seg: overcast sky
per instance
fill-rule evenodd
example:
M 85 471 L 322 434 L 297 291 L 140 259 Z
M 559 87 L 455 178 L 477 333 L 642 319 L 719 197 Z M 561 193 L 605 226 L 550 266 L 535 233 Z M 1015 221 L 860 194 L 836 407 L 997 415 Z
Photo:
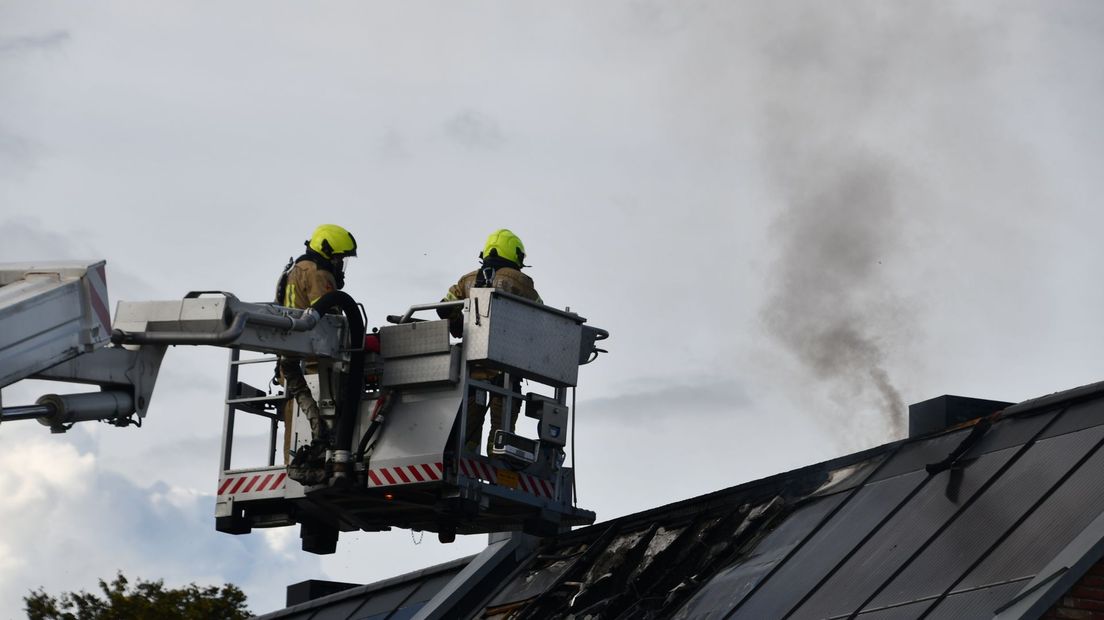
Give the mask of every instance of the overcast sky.
M 580 503 L 608 519 L 839 456 L 901 437 L 905 405 L 945 393 L 1015 401 L 1104 379 L 1101 197 L 1104 193 L 1104 6 L 1098 2 L 735 2 L 719 0 L 525 3 L 515 2 L 0 2 L 0 261 L 106 258 L 111 300 L 177 299 L 189 290 L 227 290 L 249 300 L 268 301 L 279 271 L 317 224 L 331 222 L 350 228 L 362 245 L 345 287 L 380 325 L 384 316 L 439 297 L 460 274 L 473 268 L 487 233 L 506 226 L 524 238 L 537 288 L 547 303 L 575 310 L 611 332 L 610 354 L 580 373 L 577 453 Z M 233 582 L 244 588 L 256 613 L 282 608 L 285 585 L 309 578 L 368 582 L 480 550 L 486 537 L 463 537 L 451 546 L 409 533 L 343 535 L 335 556 L 302 554 L 292 527 L 237 538 L 213 531 L 213 515 L 226 351 L 177 348 L 168 353 L 144 428 L 87 425 L 58 436 L 33 423 L 4 424 L 0 436 L 0 617 L 18 617 L 27 591 L 88 589 L 117 571 L 176 584 Z M 56 386 L 34 382 L 4 389 L 5 405 L 27 404 Z

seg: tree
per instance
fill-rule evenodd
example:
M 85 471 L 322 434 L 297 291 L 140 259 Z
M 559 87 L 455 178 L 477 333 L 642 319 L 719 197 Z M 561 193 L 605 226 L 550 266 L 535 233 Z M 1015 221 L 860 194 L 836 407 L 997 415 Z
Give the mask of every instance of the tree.
M 206 620 L 214 618 L 233 620 L 245 620 L 253 616 L 245 606 L 246 596 L 239 588 L 231 584 L 201 587 L 193 584 L 177 589 L 166 589 L 162 580 L 152 581 L 137 580 L 132 587 L 124 575 L 120 572 L 110 584 L 101 579 L 98 584 L 103 596 L 82 591 L 75 593 L 64 593 L 57 597 L 49 595 L 41 587 L 24 598 L 28 620 Z

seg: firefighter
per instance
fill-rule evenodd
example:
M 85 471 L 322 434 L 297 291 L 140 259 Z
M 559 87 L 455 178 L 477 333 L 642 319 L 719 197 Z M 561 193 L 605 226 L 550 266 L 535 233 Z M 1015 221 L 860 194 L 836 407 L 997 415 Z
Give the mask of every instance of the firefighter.
M 276 291 L 276 302 L 281 305 L 305 310 L 328 292 L 343 289 L 346 258 L 356 256 L 357 244 L 352 234 L 340 226 L 332 224 L 323 224 L 315 229 L 309 240 L 305 241 L 306 252 L 297 258 L 290 260 L 281 277 Z M 318 405 L 306 382 L 304 374 L 304 359 L 296 357 L 283 357 L 279 363 L 279 369 L 287 394 L 292 397 L 309 421 L 313 440 L 321 437 L 326 430 L 321 420 Z M 289 400 L 285 407 L 285 439 L 284 443 L 285 463 L 290 457 L 294 404 Z M 313 370 L 308 362 L 306 372 Z
M 479 257 L 482 263 L 480 268 L 462 276 L 457 283 L 451 286 L 442 301 L 466 300 L 472 287 L 492 287 L 539 303 L 543 303 L 534 286 L 533 279 L 521 272 L 526 254 L 522 240 L 509 229 L 499 229 L 489 236 Z M 468 412 L 465 433 L 466 447 L 473 452 L 478 452 L 486 410 L 476 401 L 474 390 L 468 395 Z M 488 439 L 488 447 L 492 442 L 495 431 L 501 428 L 503 396 L 493 395 L 490 399 L 491 423 Z M 450 319 L 450 331 L 454 337 L 461 337 L 463 328 L 462 313 L 458 307 L 438 310 L 439 317 Z M 504 377 L 499 371 L 477 370 L 472 373 L 472 378 L 487 381 L 499 386 L 504 386 Z M 513 399 L 511 429 L 516 422 L 521 406 L 521 399 Z M 511 378 L 511 391 L 520 392 L 520 379 Z

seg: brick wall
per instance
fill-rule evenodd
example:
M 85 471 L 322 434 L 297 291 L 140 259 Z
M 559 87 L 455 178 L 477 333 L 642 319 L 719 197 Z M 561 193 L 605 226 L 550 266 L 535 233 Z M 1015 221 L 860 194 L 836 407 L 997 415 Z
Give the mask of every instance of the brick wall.
M 1093 566 L 1079 582 L 1053 607 L 1042 617 L 1047 620 L 1104 620 L 1104 559 Z

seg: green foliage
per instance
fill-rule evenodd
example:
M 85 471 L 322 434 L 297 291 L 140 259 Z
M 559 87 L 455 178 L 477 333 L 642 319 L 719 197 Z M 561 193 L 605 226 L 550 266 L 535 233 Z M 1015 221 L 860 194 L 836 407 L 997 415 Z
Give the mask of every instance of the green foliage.
M 178 589 L 166 589 L 162 580 L 144 581 L 140 579 L 132 586 L 120 572 L 110 584 L 101 579 L 98 584 L 103 596 L 86 592 L 66 593 L 54 598 L 41 588 L 24 597 L 25 609 L 29 620 L 207 620 L 212 619 L 245 620 L 252 616 L 245 605 L 246 595 L 234 585 L 200 587 L 194 584 Z

